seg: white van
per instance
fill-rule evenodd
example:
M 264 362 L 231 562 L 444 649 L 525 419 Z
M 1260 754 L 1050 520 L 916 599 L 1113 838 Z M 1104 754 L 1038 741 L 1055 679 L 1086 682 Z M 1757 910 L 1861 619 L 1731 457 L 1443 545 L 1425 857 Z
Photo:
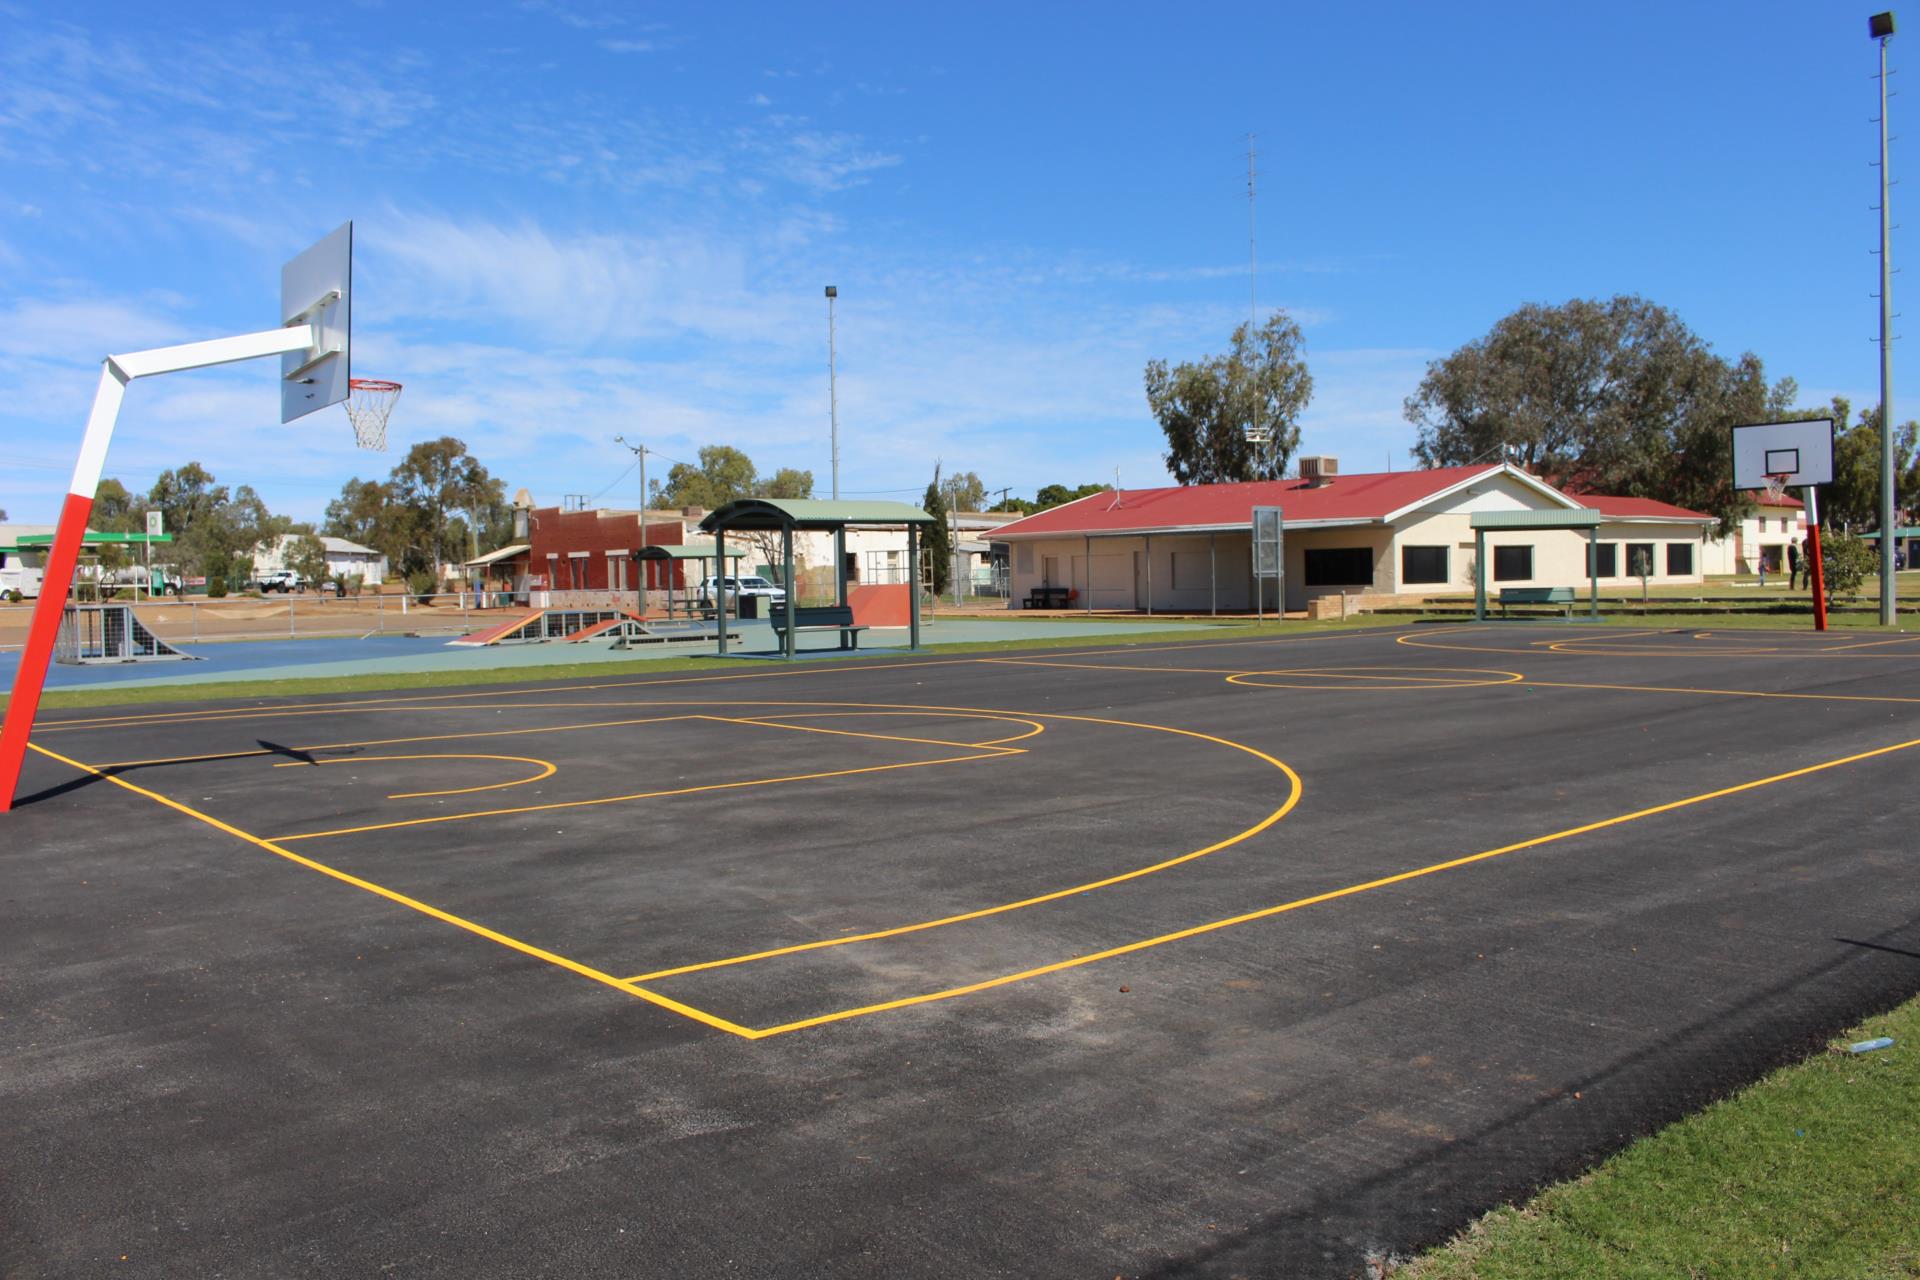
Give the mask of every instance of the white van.
M 23 552 L 16 548 L 0 548 L 0 597 L 17 590 L 23 597 L 36 598 L 40 595 L 44 574 L 45 551 L 36 550 Z

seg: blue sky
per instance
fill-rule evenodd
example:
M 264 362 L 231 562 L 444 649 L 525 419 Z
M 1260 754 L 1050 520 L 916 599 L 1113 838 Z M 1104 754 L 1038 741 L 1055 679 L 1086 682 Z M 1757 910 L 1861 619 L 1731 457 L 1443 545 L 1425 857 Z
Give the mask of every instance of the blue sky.
M 314 518 L 350 475 L 383 475 L 410 440 L 457 434 L 511 488 L 631 504 L 636 488 L 619 432 L 679 460 L 714 442 L 829 480 L 825 284 L 837 284 L 843 493 L 915 496 L 939 460 L 1022 494 L 1048 482 L 1167 483 L 1140 384 L 1144 362 L 1217 352 L 1248 309 L 1246 134 L 1259 148 L 1259 302 L 1300 319 L 1317 391 L 1304 419 L 1303 451 L 1336 454 L 1347 471 L 1406 466 L 1413 435 L 1400 409 L 1426 366 L 1522 303 L 1636 292 L 1670 307 L 1725 356 L 1751 350 L 1802 386 L 1802 403 L 1877 399 L 1874 46 L 1863 7 L 1824 3 L 1541 5 L 637 5 L 576 1 L 306 5 L 282 19 L 260 5 L 0 3 L 0 505 L 16 520 L 50 520 L 62 495 L 103 354 L 274 326 L 280 263 L 349 217 L 356 222 L 355 374 L 405 382 L 389 457 L 354 452 L 341 409 L 281 427 L 272 360 L 133 384 L 106 471 L 136 486 L 190 458 L 297 518 Z M 1920 391 L 1908 350 L 1897 347 L 1893 387 Z

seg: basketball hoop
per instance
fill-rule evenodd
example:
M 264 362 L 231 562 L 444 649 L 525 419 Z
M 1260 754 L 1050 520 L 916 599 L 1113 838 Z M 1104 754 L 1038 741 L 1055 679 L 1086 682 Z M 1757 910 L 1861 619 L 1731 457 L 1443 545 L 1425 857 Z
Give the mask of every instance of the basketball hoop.
M 1769 501 L 1776 504 L 1783 498 L 1790 478 L 1790 473 L 1776 473 L 1766 475 L 1764 489 Z
M 355 378 L 350 380 L 350 395 L 343 403 L 354 429 L 356 444 L 361 449 L 381 451 L 386 450 L 386 435 L 388 418 L 402 389 L 402 384 L 390 381 Z

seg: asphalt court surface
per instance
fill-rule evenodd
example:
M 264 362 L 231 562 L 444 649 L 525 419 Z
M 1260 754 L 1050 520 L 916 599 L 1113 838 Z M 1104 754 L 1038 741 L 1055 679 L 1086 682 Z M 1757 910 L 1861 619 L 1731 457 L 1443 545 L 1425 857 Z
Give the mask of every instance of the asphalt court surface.
M 1499 624 L 806 666 L 455 691 L 48 713 L 10 830 L 3 1038 L 13 1062 L 0 1260 L 9 1274 L 155 1273 L 675 1274 L 1348 1275 L 1419 1245 L 1816 1045 L 1831 1030 L 1920 989 L 1920 892 L 1910 834 L 1920 798 L 1920 638 Z

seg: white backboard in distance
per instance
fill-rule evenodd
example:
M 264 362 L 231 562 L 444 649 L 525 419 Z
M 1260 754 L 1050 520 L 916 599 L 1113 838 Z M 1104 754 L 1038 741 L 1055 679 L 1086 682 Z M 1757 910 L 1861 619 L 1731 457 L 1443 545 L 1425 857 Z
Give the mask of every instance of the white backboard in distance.
M 1769 477 L 1785 475 L 1787 488 L 1829 484 L 1833 481 L 1834 420 L 1818 419 L 1745 425 L 1733 427 L 1734 486 L 1738 490 L 1755 490 L 1767 487 Z
M 284 265 L 282 272 L 281 324 L 311 324 L 318 329 L 318 341 L 306 351 L 282 355 L 282 423 L 345 400 L 351 392 L 351 310 L 352 224 L 350 220 Z

